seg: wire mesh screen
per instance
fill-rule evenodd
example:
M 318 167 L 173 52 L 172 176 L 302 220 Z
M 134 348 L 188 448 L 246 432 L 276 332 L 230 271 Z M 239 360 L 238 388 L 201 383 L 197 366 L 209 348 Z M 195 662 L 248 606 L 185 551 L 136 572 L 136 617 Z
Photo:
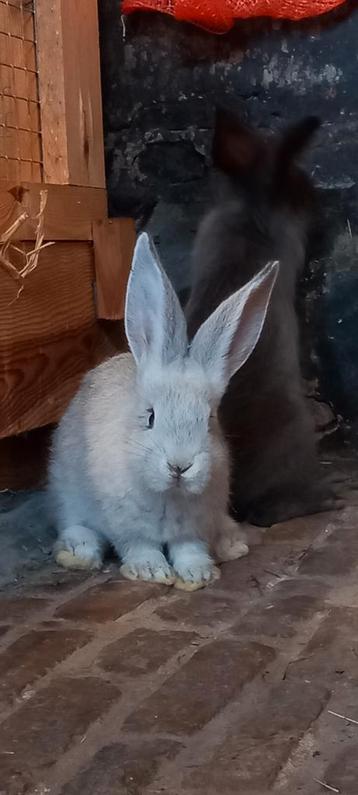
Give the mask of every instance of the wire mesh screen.
M 0 0 L 0 180 L 42 182 L 42 165 L 40 115 L 37 72 L 34 0 Z

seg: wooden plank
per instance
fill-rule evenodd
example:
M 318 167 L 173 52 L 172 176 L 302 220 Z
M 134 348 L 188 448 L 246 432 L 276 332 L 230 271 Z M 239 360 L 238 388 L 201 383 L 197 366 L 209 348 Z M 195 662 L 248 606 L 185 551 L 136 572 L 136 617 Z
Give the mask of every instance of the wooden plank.
M 48 454 L 52 434 L 55 426 L 47 425 L 19 435 L 0 439 L 0 490 L 7 489 L 15 490 L 38 487 L 46 482 Z M 110 355 L 128 349 L 123 323 L 119 322 L 102 322 L 97 324 L 98 336 L 103 339 L 103 345 Z
M 40 191 L 45 188 L 48 192 L 45 214 L 45 226 L 44 230 L 45 240 L 92 240 L 92 223 L 105 217 L 107 213 L 107 199 L 105 190 L 94 188 L 83 188 L 75 186 L 32 184 L 27 182 L 20 184 L 0 181 L 0 234 L 10 227 L 9 217 L 12 221 L 25 209 L 32 218 L 38 213 L 40 198 Z M 31 240 L 35 239 L 34 226 L 30 221 L 24 223 L 14 236 L 14 240 Z
M 98 187 L 105 187 L 99 47 L 97 0 L 77 0 L 76 4 L 64 0 L 36 0 L 36 30 L 43 143 L 44 175 L 45 182 Z
M 19 284 L 0 269 L 1 281 L 0 302 L 1 306 L 0 317 L 0 357 L 12 346 L 32 345 L 34 341 L 46 339 L 57 340 L 64 327 L 69 331 L 87 326 L 95 319 L 93 252 L 92 246 L 87 243 L 78 243 L 62 242 L 40 251 L 37 267 L 25 282 L 25 286 L 20 296 L 16 299 Z
M 124 314 L 125 293 L 136 237 L 133 219 L 106 219 L 93 224 L 93 232 L 96 278 L 96 292 L 97 316 L 102 319 L 113 320 L 122 319 Z
M 64 40 L 64 53 L 66 96 L 66 113 L 68 121 L 68 144 L 71 184 L 89 185 L 99 187 L 106 187 L 104 160 L 103 126 L 98 16 L 97 0 L 77 0 L 75 7 L 66 0 L 62 0 L 64 30 L 67 34 Z
M 113 351 L 106 334 L 96 321 L 93 284 L 94 280 L 93 247 L 87 243 L 62 242 L 41 251 L 37 268 L 27 278 L 23 292 L 16 298 L 18 287 L 4 271 L 0 271 L 0 439 L 57 421 L 77 388 L 82 374 Z
M 29 342 L 25 349 L 13 349 L 5 359 L 0 359 L 0 387 L 5 390 L 5 396 L 1 401 L 0 438 L 4 438 L 52 423 L 58 422 L 66 407 L 78 388 L 82 375 L 113 352 L 108 346 L 108 338 L 97 323 L 93 322 L 89 327 L 61 335 L 57 341 L 49 341 L 32 345 Z
M 36 33 L 38 42 L 37 47 L 37 54 L 39 74 L 38 79 L 39 94 L 41 103 L 41 126 L 43 130 L 43 144 L 44 180 L 49 183 L 55 183 L 66 184 L 71 182 L 68 149 L 68 134 L 66 112 L 66 98 L 64 64 L 62 17 L 62 0 L 37 0 Z

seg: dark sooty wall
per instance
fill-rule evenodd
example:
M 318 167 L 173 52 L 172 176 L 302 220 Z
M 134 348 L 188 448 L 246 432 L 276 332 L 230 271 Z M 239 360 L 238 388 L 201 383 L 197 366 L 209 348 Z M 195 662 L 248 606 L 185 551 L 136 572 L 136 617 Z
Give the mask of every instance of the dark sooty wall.
M 318 374 L 323 394 L 347 420 L 358 426 L 358 19 L 357 0 L 346 3 L 343 10 L 312 22 L 297 25 L 267 21 L 239 22 L 229 35 L 215 36 L 160 15 L 140 14 L 126 18 L 124 37 L 117 0 L 104 0 L 100 3 L 104 115 L 108 183 L 111 213 L 132 215 L 153 233 L 164 263 L 179 291 L 188 285 L 188 254 L 198 221 L 210 199 L 210 151 L 214 105 L 220 103 L 238 109 L 244 116 L 262 128 L 279 129 L 283 124 L 306 114 L 320 114 L 323 126 L 306 163 L 321 193 L 325 232 L 309 273 L 301 286 L 305 345 L 304 368 L 310 376 Z

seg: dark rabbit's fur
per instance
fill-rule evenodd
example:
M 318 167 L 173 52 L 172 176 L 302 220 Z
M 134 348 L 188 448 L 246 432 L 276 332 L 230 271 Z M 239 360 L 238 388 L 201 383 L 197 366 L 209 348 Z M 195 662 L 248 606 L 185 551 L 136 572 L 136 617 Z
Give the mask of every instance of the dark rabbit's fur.
M 295 308 L 296 284 L 306 262 L 308 241 L 315 214 L 315 193 L 309 179 L 294 162 L 310 140 L 320 122 L 310 116 L 287 130 L 284 136 L 266 140 L 229 113 L 218 112 L 213 147 L 214 165 L 226 175 L 225 193 L 216 206 L 202 221 L 194 247 L 193 264 L 193 284 L 186 310 L 190 336 L 222 300 L 246 282 L 269 260 L 280 260 L 280 270 L 262 336 L 247 363 L 233 378 L 220 408 L 221 420 L 232 448 L 233 460 L 232 504 L 235 517 L 264 525 L 324 509 L 330 492 L 322 480 L 317 457 L 313 424 L 303 391 L 299 360 L 298 326 Z

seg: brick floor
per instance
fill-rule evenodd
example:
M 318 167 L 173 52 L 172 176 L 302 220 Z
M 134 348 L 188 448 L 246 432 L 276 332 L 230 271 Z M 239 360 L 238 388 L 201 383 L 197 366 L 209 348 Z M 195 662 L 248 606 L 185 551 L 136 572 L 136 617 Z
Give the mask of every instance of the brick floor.
M 0 795 L 153 795 L 160 792 L 170 795 L 321 795 L 331 791 L 349 795 L 358 793 L 358 723 L 358 701 L 358 499 L 352 491 L 349 504 L 342 511 L 294 520 L 257 533 L 249 557 L 223 565 L 221 580 L 205 591 L 187 594 L 157 586 L 121 581 L 115 563 L 96 575 L 62 573 L 52 564 L 26 575 L 22 582 L 0 594 Z

